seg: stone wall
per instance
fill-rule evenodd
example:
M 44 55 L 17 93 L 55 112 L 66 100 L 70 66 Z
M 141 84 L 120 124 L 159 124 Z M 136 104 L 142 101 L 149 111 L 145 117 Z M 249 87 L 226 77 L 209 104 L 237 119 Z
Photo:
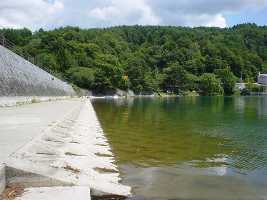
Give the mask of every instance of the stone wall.
M 11 51 L 0 45 L 0 96 L 68 96 L 75 95 L 73 88 L 65 82 L 62 81 L 29 62 Z

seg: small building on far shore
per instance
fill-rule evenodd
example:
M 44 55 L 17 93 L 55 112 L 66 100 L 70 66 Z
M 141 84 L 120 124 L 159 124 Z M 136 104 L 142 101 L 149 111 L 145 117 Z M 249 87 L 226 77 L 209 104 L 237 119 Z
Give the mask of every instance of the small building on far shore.
M 257 83 L 262 85 L 267 86 L 267 74 L 263 74 L 259 73 Z
M 261 74 L 260 72 L 257 78 L 257 82 L 255 83 L 243 83 L 242 78 L 239 83 L 236 83 L 235 88 L 236 91 L 240 91 L 242 95 L 267 95 L 267 74 Z

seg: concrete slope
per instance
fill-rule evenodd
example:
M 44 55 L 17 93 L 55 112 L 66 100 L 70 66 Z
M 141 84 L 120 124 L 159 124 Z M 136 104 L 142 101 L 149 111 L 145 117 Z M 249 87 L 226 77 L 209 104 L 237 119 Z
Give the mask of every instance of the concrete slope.
M 91 188 L 93 194 L 111 194 L 129 196 L 131 188 L 130 187 L 119 184 L 120 179 L 117 167 L 114 163 L 114 159 L 112 153 L 98 121 L 90 100 L 85 100 L 81 105 L 62 120 L 56 123 L 40 135 L 20 149 L 9 158 L 7 164 L 9 167 L 40 175 L 66 184 L 80 186 L 86 186 Z M 23 183 L 16 174 L 14 177 L 7 177 L 14 183 L 18 182 Z M 25 183 L 27 187 L 31 186 L 29 181 Z M 43 187 L 46 181 L 43 181 Z
M 4 165 L 0 163 L 0 194 L 3 192 L 6 186 L 6 181 L 5 170 L 5 166 Z
M 21 57 L 4 47 L 0 45 L 0 96 L 65 96 L 76 95 L 72 87 L 66 83 L 60 80 L 36 66 Z

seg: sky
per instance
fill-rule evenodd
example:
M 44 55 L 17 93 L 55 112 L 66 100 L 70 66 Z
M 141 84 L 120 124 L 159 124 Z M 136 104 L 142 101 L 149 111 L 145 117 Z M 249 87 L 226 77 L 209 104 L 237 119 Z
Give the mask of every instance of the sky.
M 25 27 L 34 31 L 40 28 L 49 29 L 64 26 L 77 26 L 84 28 L 107 27 L 121 25 L 161 25 L 184 26 L 196 27 L 199 26 L 230 27 L 237 24 L 250 22 L 251 23 L 256 23 L 260 25 L 267 25 L 267 0 L 0 0 L 0 27 L 21 28 Z

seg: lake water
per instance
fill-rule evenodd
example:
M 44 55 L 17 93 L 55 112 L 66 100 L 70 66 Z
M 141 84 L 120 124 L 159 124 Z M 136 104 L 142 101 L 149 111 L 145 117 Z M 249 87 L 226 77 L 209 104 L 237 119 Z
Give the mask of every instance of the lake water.
M 240 199 L 257 200 L 267 199 L 267 97 L 184 97 L 180 98 L 141 98 L 109 100 L 105 99 L 92 100 L 101 124 L 110 142 L 118 162 L 122 175 L 122 182 L 133 187 L 134 199 L 178 199 L 187 200 L 191 199 L 224 200 Z

